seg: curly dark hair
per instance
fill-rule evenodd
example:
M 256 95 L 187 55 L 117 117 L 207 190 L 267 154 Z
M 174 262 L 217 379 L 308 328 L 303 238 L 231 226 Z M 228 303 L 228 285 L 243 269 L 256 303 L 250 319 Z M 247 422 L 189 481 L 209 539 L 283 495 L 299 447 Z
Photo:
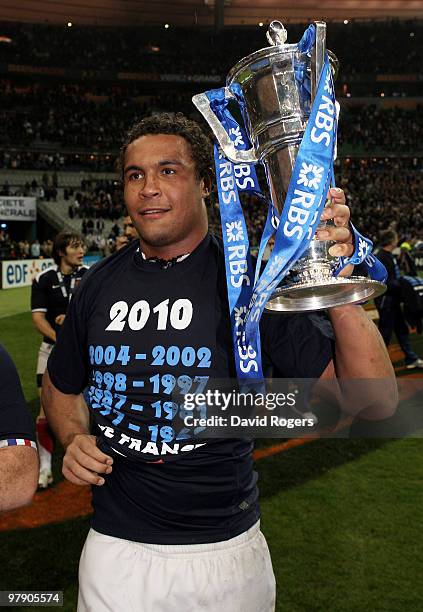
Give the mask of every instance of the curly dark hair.
M 126 151 L 128 147 L 132 142 L 145 135 L 163 134 L 181 136 L 191 145 L 192 157 L 195 163 L 197 180 L 200 180 L 212 174 L 213 154 L 213 149 L 211 139 L 207 136 L 196 122 L 189 119 L 181 113 L 172 114 L 168 113 L 162 113 L 154 116 L 147 117 L 132 126 L 126 134 L 122 147 L 121 147 L 117 165 L 120 177 L 123 183 L 124 164 Z

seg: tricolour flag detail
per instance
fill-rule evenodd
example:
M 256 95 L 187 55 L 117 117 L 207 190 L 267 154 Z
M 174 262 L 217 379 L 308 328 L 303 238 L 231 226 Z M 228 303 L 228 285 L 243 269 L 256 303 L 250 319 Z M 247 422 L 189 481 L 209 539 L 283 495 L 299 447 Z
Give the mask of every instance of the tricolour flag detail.
M 0 440 L 0 448 L 8 447 L 13 446 L 26 446 L 31 447 L 35 449 L 37 449 L 37 447 L 36 442 L 28 439 L 16 438 L 11 438 L 4 440 Z

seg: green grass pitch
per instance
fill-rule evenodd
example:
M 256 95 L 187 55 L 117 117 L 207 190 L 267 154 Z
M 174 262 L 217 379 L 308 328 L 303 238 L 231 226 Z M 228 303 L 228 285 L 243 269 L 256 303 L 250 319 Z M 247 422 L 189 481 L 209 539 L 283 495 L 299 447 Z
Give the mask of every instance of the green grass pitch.
M 423 612 L 423 534 L 423 443 L 419 437 L 399 440 L 320 440 L 259 461 L 257 467 L 261 492 L 262 526 L 270 547 L 278 586 L 277 612 Z M 87 518 L 35 529 L 0 533 L 0 590 L 64 590 L 64 611 L 76 611 L 78 557 L 90 522 Z M 9 350 L 17 365 L 30 409 L 35 416 L 38 406 L 35 372 L 36 355 L 40 341 L 39 334 L 33 329 L 29 309 L 29 288 L 0 291 L 0 342 Z M 423 353 L 423 344 L 420 338 L 412 338 L 417 350 Z M 55 456 L 56 478 L 60 471 L 60 451 Z

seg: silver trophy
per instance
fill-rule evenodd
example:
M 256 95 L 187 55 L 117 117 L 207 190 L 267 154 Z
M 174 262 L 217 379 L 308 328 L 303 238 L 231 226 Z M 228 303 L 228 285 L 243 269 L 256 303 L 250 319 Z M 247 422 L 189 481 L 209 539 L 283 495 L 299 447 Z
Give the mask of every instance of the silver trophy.
M 242 59 L 232 68 L 227 77 L 225 92 L 227 98 L 235 98 L 229 88 L 236 84 L 241 90 L 245 101 L 244 120 L 250 141 L 253 145 L 251 149 L 240 151 L 235 148 L 224 128 L 210 107 L 209 100 L 204 93 L 193 97 L 194 104 L 206 119 L 214 133 L 225 156 L 234 163 L 254 163 L 259 161 L 263 164 L 273 205 L 280 215 L 283 208 L 293 168 L 310 112 L 310 97 L 302 95 L 295 73 L 295 66 L 302 66 L 308 73 L 311 83 L 311 103 L 314 98 L 324 61 L 326 49 L 326 23 L 315 22 L 316 35 L 312 53 L 301 52 L 296 44 L 286 44 L 287 32 L 280 21 L 273 21 L 268 28 L 267 38 L 271 46 L 257 51 Z M 290 275 L 274 292 L 266 305 L 266 310 L 295 312 L 324 309 L 335 306 L 364 301 L 382 294 L 386 289 L 384 284 L 365 277 L 334 277 L 333 272 L 339 261 L 329 255 L 327 242 L 312 239 L 308 248 L 292 267 Z M 336 74 L 337 60 L 332 53 L 328 51 L 332 72 Z

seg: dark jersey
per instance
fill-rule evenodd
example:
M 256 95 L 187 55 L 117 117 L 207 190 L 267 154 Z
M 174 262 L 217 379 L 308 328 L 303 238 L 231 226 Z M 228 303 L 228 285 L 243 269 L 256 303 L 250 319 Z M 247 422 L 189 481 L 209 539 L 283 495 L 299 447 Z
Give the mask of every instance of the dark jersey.
M 59 327 L 55 324 L 55 320 L 58 315 L 66 314 L 70 299 L 84 274 L 89 269 L 83 265 L 71 274 L 65 275 L 61 274 L 60 269 L 56 266 L 47 269 L 38 274 L 32 283 L 31 298 L 31 308 L 32 312 L 45 312 L 47 320 L 56 332 Z M 53 341 L 44 335 L 44 341 L 53 345 Z
M 378 258 L 386 268 L 388 276 L 386 281 L 387 289 L 386 293 L 380 296 L 375 299 L 375 304 L 378 309 L 386 308 L 391 309 L 395 303 L 398 309 L 402 300 L 402 295 L 400 279 L 401 274 L 397 259 L 392 253 L 383 249 L 379 249 L 377 256 Z
M 223 254 L 220 244 L 208 236 L 188 258 L 164 270 L 158 264 L 143 260 L 134 243 L 98 264 L 87 274 L 69 308 L 65 323 L 47 366 L 53 383 L 63 393 L 78 394 L 88 385 L 91 414 L 99 429 L 99 447 L 114 457 L 114 467 L 104 486 L 93 488 L 94 513 L 93 526 L 99 532 L 131 540 L 154 543 L 198 543 L 225 540 L 244 532 L 259 518 L 256 478 L 252 465 L 252 443 L 248 440 L 203 440 L 193 437 L 193 430 L 173 427 L 173 418 L 181 407 L 174 401 L 175 393 L 200 392 L 211 379 L 235 378 L 235 370 L 225 283 Z M 332 357 L 331 343 L 306 315 L 264 316 L 261 328 L 264 360 L 270 360 L 284 377 L 319 377 Z
M 4 348 L 0 345 L 0 448 L 6 446 L 23 445 L 35 447 L 35 436 L 34 425 L 27 408 L 17 370 L 12 360 Z

